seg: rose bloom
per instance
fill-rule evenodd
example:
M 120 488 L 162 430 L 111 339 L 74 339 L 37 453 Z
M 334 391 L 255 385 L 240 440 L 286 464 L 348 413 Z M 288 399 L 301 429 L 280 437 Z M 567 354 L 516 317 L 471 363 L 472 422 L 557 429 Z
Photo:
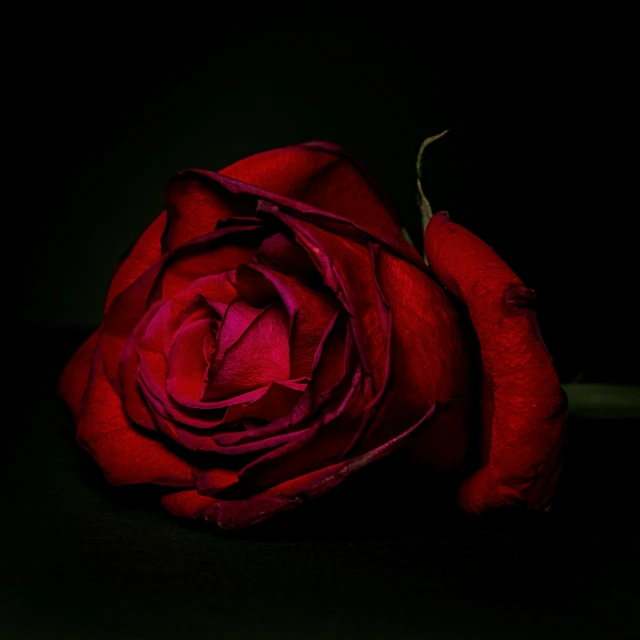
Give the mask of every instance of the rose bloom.
M 60 391 L 77 421 L 77 440 L 101 466 L 107 480 L 116 485 L 151 483 L 167 487 L 161 503 L 171 515 L 205 519 L 228 529 L 249 526 L 331 490 L 355 471 L 403 447 L 427 471 L 458 469 L 468 452 L 470 425 L 481 424 L 482 457 L 478 469 L 459 489 L 460 506 L 472 514 L 510 504 L 543 510 L 549 503 L 561 465 L 567 402 L 539 333 L 531 303 L 534 295 L 487 245 L 440 213 L 426 225 L 425 248 L 429 266 L 406 239 L 385 195 L 360 165 L 336 144 L 313 142 L 256 154 L 219 171 L 185 170 L 173 178 L 165 193 L 166 210 L 149 227 L 118 265 L 109 289 L 102 324 L 71 359 L 61 378 Z M 468 307 L 467 322 L 453 306 L 452 294 Z M 474 363 L 474 343 L 479 342 L 480 362 Z

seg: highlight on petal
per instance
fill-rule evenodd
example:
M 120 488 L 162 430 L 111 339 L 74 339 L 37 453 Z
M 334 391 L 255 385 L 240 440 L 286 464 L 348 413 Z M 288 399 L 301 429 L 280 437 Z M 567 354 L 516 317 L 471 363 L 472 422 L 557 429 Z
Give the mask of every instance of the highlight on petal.
M 562 463 L 562 446 L 565 436 L 567 409 L 566 396 L 561 387 L 550 357 L 541 339 L 534 310 L 529 306 L 533 295 L 490 247 L 464 228 L 450 221 L 446 215 L 439 213 L 430 220 L 425 233 L 425 250 L 430 264 L 439 280 L 467 305 L 480 345 L 484 375 L 482 411 L 485 420 L 483 449 L 485 453 L 482 468 L 464 483 L 459 492 L 459 502 L 465 510 L 475 513 L 497 506 L 522 503 L 533 509 L 544 509 L 551 499 Z

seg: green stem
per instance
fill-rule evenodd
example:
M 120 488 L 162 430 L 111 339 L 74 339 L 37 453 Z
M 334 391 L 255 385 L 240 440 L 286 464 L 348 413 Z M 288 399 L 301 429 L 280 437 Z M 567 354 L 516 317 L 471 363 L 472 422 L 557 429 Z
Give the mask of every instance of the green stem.
M 424 193 L 421 182 L 423 173 L 422 170 L 422 160 L 424 152 L 427 146 L 433 142 L 446 134 L 449 130 L 445 130 L 440 134 L 426 138 L 422 143 L 419 149 L 416 162 L 418 197 L 418 204 L 421 214 L 422 232 L 424 233 L 427 225 L 433 214 L 430 204 Z M 424 258 L 428 265 L 427 259 L 425 254 Z
M 640 386 L 586 383 L 568 383 L 563 386 L 569 401 L 569 413 L 575 416 L 598 419 L 640 419 Z

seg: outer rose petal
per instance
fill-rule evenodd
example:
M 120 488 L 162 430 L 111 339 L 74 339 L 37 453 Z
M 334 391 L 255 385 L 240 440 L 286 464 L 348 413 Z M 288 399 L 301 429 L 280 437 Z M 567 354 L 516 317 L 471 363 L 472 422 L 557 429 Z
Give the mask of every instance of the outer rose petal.
M 88 338 L 76 352 L 65 368 L 61 376 L 59 384 L 59 392 L 63 399 L 69 406 L 76 420 L 80 411 L 83 395 L 87 387 L 91 363 L 93 352 L 98 342 L 99 329 Z
M 162 254 L 161 247 L 161 239 L 165 229 L 167 220 L 166 211 L 156 218 L 135 243 L 116 270 L 110 285 L 104 310 L 105 314 L 114 298 L 131 284 L 151 266 L 160 260 Z
M 468 349 L 457 314 L 442 287 L 411 264 L 387 252 L 378 251 L 376 273 L 378 282 L 392 316 L 392 352 L 393 374 L 390 387 L 363 443 L 370 448 L 392 437 L 402 428 L 403 421 L 412 421 L 424 413 L 425 407 L 437 404 L 433 418 L 407 443 L 406 452 L 410 457 L 431 468 L 450 469 L 459 466 L 466 454 L 468 422 L 467 408 L 469 396 L 468 371 Z
M 479 340 L 485 377 L 482 414 L 485 420 L 491 418 L 490 431 L 487 423 L 484 438 L 490 437 L 488 456 L 481 469 L 464 483 L 459 492 L 459 502 L 466 511 L 475 512 L 502 505 L 523 502 L 533 509 L 542 509 L 550 501 L 562 462 L 561 450 L 565 435 L 567 403 L 549 355 L 540 337 L 535 314 L 528 304 L 533 295 L 491 248 L 467 230 L 449 221 L 443 213 L 434 216 L 427 226 L 425 237 L 425 251 L 430 264 L 441 282 L 467 305 Z
M 390 204 L 372 178 L 360 164 L 338 145 L 328 142 L 310 142 L 259 153 L 243 159 L 220 171 L 222 175 L 279 195 L 346 218 L 356 223 L 376 229 L 382 234 L 398 235 L 400 226 Z M 182 175 L 171 181 L 165 195 L 170 224 L 165 239 L 170 250 L 213 229 L 218 221 L 232 216 L 237 211 L 227 198 L 208 189 L 192 176 Z
M 216 499 L 199 494 L 195 489 L 190 490 L 185 490 L 172 493 L 166 495 L 161 498 L 161 503 L 170 515 L 181 518 L 197 518 L 208 508 L 217 501 Z
M 192 468 L 189 464 L 170 451 L 161 443 L 145 435 L 138 433 L 123 411 L 121 401 L 104 374 L 99 346 L 94 350 L 88 387 L 78 422 L 77 440 L 94 458 L 102 469 L 108 481 L 116 485 L 146 483 L 154 483 L 167 486 L 186 487 L 193 486 Z

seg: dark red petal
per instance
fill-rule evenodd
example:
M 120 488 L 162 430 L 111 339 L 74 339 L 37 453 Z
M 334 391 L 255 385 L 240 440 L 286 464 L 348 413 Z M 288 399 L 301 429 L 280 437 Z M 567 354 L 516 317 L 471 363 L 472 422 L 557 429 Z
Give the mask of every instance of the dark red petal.
M 516 293 L 525 289 L 520 280 L 492 249 L 470 232 L 452 222 L 443 214 L 436 214 L 426 228 L 425 249 L 429 262 L 439 280 L 467 305 L 479 340 L 486 381 L 483 405 L 492 404 L 493 410 L 483 410 L 485 416 L 491 415 L 489 458 L 480 470 L 461 487 L 458 500 L 465 510 L 475 512 L 502 505 L 522 502 L 534 509 L 543 509 L 551 498 L 562 461 L 562 444 L 565 436 L 566 418 L 566 396 L 561 388 L 549 354 L 540 339 L 535 313 L 526 306 L 526 297 Z
M 345 339 L 345 324 L 338 313 L 328 328 L 316 354 L 311 381 L 304 379 L 273 383 L 259 390 L 225 401 L 228 408 L 224 418 L 220 424 L 239 418 L 245 419 L 260 415 L 263 419 L 271 420 L 270 424 L 253 429 L 242 431 L 215 433 L 215 441 L 210 434 L 196 434 L 185 431 L 181 432 L 180 440 L 183 445 L 194 450 L 210 450 L 221 451 L 220 446 L 239 445 L 250 443 L 284 433 L 298 432 L 306 428 L 305 421 L 322 407 L 326 407 L 328 397 L 339 404 L 341 397 L 334 391 L 345 377 L 352 349 L 351 342 Z M 228 453 L 236 450 L 224 450 Z
M 173 513 L 178 513 L 194 517 L 201 517 L 208 521 L 217 523 L 222 529 L 239 529 L 265 520 L 281 512 L 295 507 L 307 499 L 317 497 L 333 489 L 351 474 L 365 466 L 389 454 L 403 444 L 431 415 L 431 409 L 420 420 L 393 439 L 366 453 L 338 463 L 310 472 L 274 486 L 248 499 L 234 500 L 213 500 L 208 506 L 189 492 L 178 492 L 183 495 L 162 503 L 167 509 L 171 508 Z
M 183 518 L 190 518 L 195 519 L 201 516 L 205 510 L 217 501 L 217 499 L 199 494 L 197 490 L 192 489 L 174 492 L 166 495 L 161 498 L 161 504 L 171 516 Z
M 171 313 L 171 303 L 161 303 L 159 308 L 149 322 L 139 343 L 138 348 L 139 361 L 138 378 L 142 379 L 149 390 L 158 398 L 164 401 L 167 397 L 166 383 L 167 377 L 167 363 L 164 351 L 164 337 Z
M 105 305 L 104 312 L 106 313 L 115 297 L 141 276 L 147 269 L 157 263 L 162 258 L 161 239 L 166 227 L 167 217 L 164 211 L 145 231 L 135 243 L 129 252 L 117 268 L 112 278 Z
M 218 222 L 234 216 L 234 210 L 228 198 L 221 197 L 210 190 L 204 188 L 199 180 L 178 173 L 170 182 L 165 191 L 165 202 L 168 220 L 167 228 L 163 238 L 164 247 L 166 251 L 172 251 L 196 238 L 214 231 Z
M 206 401 L 214 401 L 235 396 L 268 385 L 271 381 L 287 380 L 289 376 L 289 345 L 288 326 L 286 314 L 280 303 L 273 303 L 261 312 L 238 340 L 226 352 L 219 368 L 209 383 L 202 399 Z
M 393 373 L 384 398 L 363 439 L 356 451 L 377 446 L 399 433 L 406 425 L 415 422 L 430 406 L 437 405 L 433 418 L 413 436 L 406 448 L 411 449 L 413 457 L 438 468 L 450 468 L 458 466 L 466 455 L 467 439 L 467 426 L 466 401 L 469 395 L 468 378 L 469 355 L 458 316 L 442 287 L 431 278 L 409 263 L 385 251 L 375 251 L 376 279 L 391 314 L 391 358 Z
M 225 417 L 226 422 L 248 419 L 257 419 L 271 422 L 279 418 L 289 415 L 297 403 L 306 388 L 307 384 L 290 382 L 284 384 L 279 382 L 274 382 L 269 385 L 269 389 L 263 396 L 249 403 L 231 405 L 227 411 Z M 259 427 L 256 432 L 264 433 L 264 427 Z M 250 433 L 245 430 L 244 435 Z M 220 437 L 216 435 L 217 440 Z
M 359 424 L 358 418 L 361 416 L 370 397 L 370 390 L 365 387 L 361 368 L 357 368 L 351 380 L 347 378 L 343 381 L 346 392 L 342 389 L 335 393 L 336 403 L 323 407 L 322 411 L 309 417 L 309 425 L 300 430 L 298 437 L 284 445 L 247 464 L 240 473 L 243 482 L 255 487 L 264 487 L 274 485 L 296 477 L 340 459 L 340 455 L 352 438 Z
M 239 265 L 250 261 L 256 255 L 259 245 L 258 238 L 253 241 L 247 240 L 246 244 L 237 244 L 230 238 L 227 244 L 213 248 L 202 247 L 202 250 L 196 253 L 189 253 L 185 250 L 169 262 L 162 276 L 162 299 L 167 300 L 175 298 L 186 288 L 190 287 L 194 281 L 205 277 L 232 271 Z
M 196 401 L 201 398 L 206 382 L 207 354 L 205 348 L 207 337 L 212 333 L 212 317 L 206 317 L 182 325 L 176 333 L 167 361 L 167 370 L 166 385 L 167 391 L 176 402 L 181 403 L 183 398 L 189 400 Z
M 163 265 L 161 261 L 151 267 L 133 283 L 118 295 L 114 299 L 103 319 L 99 342 L 106 377 L 118 392 L 120 390 L 119 373 L 119 362 L 122 351 L 138 323 L 143 317 L 147 311 L 147 298 Z
M 179 434 L 179 440 L 181 444 L 190 450 L 212 452 L 229 455 L 236 455 L 260 451 L 270 451 L 282 445 L 303 439 L 305 434 L 303 430 L 282 433 L 250 439 L 236 444 L 226 444 L 229 434 L 225 433 L 221 435 L 221 441 L 217 440 L 217 435 L 209 436 L 204 436 L 200 434 L 182 430 Z
M 256 229 L 255 225 L 239 228 L 235 226 L 223 227 L 195 241 L 191 244 L 180 248 L 173 254 L 164 254 L 160 261 L 149 268 L 134 282 L 115 297 L 104 317 L 99 341 L 107 377 L 116 390 L 119 390 L 118 365 L 122 350 L 134 329 L 151 304 L 162 297 L 157 289 L 162 287 L 171 268 L 175 267 L 177 280 L 173 284 L 174 289 L 172 297 L 197 278 L 215 274 L 220 274 L 235 268 L 241 256 L 248 257 L 252 252 L 236 251 L 238 245 L 233 242 L 240 237 L 250 236 Z M 208 257 L 211 252 L 219 258 L 214 265 L 210 265 L 204 257 L 199 270 L 195 268 L 185 276 L 193 279 L 181 280 L 179 263 L 182 258 L 191 257 L 204 251 Z M 255 239 L 255 247 L 259 246 L 259 240 Z M 206 273 L 201 272 L 211 269 Z M 231 241 L 229 245 L 224 244 Z
M 115 485 L 145 483 L 152 483 L 169 486 L 184 487 L 193 486 L 192 470 L 189 464 L 170 451 L 161 443 L 137 431 L 124 413 L 120 399 L 106 378 L 102 366 L 100 350 L 98 346 L 94 352 L 89 383 L 78 423 L 77 438 L 79 443 L 91 454 L 101 467 L 107 480 Z
M 296 235 L 297 240 L 309 251 L 326 284 L 334 290 L 338 299 L 349 314 L 354 336 L 364 371 L 373 381 L 374 391 L 382 387 L 385 377 L 385 365 L 387 358 L 387 342 L 388 332 L 385 331 L 379 291 L 375 283 L 374 267 L 369 251 L 369 247 L 322 230 L 303 220 L 289 218 L 288 223 Z
M 76 352 L 66 366 L 60 377 L 58 391 L 71 410 L 76 420 L 81 409 L 82 399 L 88 384 L 92 356 L 98 342 L 99 330 L 97 330 L 88 338 Z
M 219 468 L 213 468 L 211 469 L 195 469 L 193 474 L 197 490 L 200 494 L 209 496 L 217 494 L 238 483 L 238 476 L 236 471 Z
M 392 235 L 401 238 L 400 227 L 388 201 L 377 184 L 357 162 L 343 149 L 332 143 L 313 142 L 305 144 L 272 150 L 245 158 L 222 170 L 219 175 L 250 185 L 263 192 L 270 192 L 293 202 L 301 202 L 314 208 L 330 212 L 360 225 L 374 229 L 379 233 Z M 168 248 L 173 248 L 214 229 L 217 222 L 238 213 L 244 203 L 229 200 L 226 194 L 208 190 L 188 171 L 174 177 L 167 190 L 166 199 L 170 222 L 166 239 Z
M 374 240 L 426 271 L 424 262 L 414 247 L 404 237 L 401 229 L 386 209 L 385 215 L 386 221 L 370 213 L 366 207 L 360 207 L 354 199 L 349 206 L 350 213 L 339 214 L 330 209 L 326 210 L 315 207 L 305 202 L 295 200 L 244 182 L 229 178 L 219 173 L 209 171 L 192 169 L 181 173 L 186 178 L 199 178 L 202 182 L 203 186 L 222 196 L 231 197 L 235 194 L 235 201 L 239 206 L 251 202 L 254 208 L 251 215 L 255 215 L 256 208 L 265 213 L 272 213 L 266 204 L 281 210 L 285 224 L 289 226 L 289 221 L 292 217 L 312 223 L 314 228 L 319 227 L 329 230 L 336 235 L 344 237 L 357 237 L 363 242 Z M 326 184 L 328 190 L 333 188 L 331 184 Z
M 243 265 L 238 269 L 236 283 L 239 296 L 252 302 L 260 302 L 263 295 L 269 296 L 277 293 L 284 305 L 289 319 L 290 333 L 290 355 L 291 377 L 296 378 L 310 375 L 316 350 L 326 330 L 339 308 L 335 298 L 321 292 L 313 290 L 290 277 L 274 271 L 261 265 Z
M 157 429 L 155 421 L 141 391 L 137 381 L 137 376 L 139 365 L 139 357 L 138 350 L 139 344 L 145 333 L 149 324 L 154 318 L 162 303 L 158 302 L 153 305 L 143 317 L 134 330 L 122 351 L 120 356 L 119 367 L 120 394 L 122 399 L 124 410 L 128 417 L 141 426 L 153 430 Z
M 208 380 L 212 379 L 222 363 L 223 358 L 228 349 L 237 342 L 262 311 L 262 308 L 249 305 L 243 300 L 235 299 L 227 308 L 220 325 L 218 336 L 218 342 L 215 354 L 206 373 Z
M 263 240 L 257 255 L 257 261 L 264 266 L 294 278 L 307 285 L 315 286 L 323 284 L 313 262 L 303 247 L 283 233 L 277 233 Z
M 237 294 L 234 284 L 235 276 L 235 271 L 224 271 L 224 272 L 199 278 L 189 284 L 171 299 L 171 311 L 168 329 L 169 342 L 165 346 L 165 353 L 168 354 L 173 337 L 179 326 L 181 316 L 188 306 L 199 296 L 216 305 L 219 313 L 223 314 L 227 305 L 233 301 Z

